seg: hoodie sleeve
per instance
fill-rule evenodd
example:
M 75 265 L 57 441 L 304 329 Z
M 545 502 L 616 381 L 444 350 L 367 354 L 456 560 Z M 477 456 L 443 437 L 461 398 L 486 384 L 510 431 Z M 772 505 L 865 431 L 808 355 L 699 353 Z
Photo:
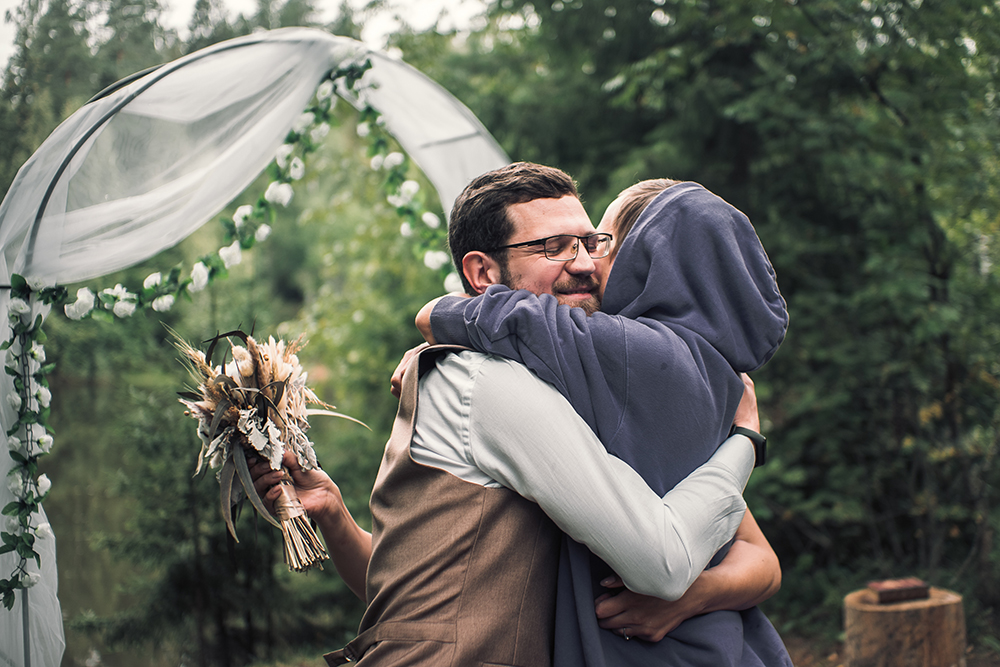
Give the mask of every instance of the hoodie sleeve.
M 463 345 L 484 353 L 497 355 L 522 363 L 566 397 L 591 428 L 598 430 L 595 408 L 620 410 L 627 393 L 627 346 L 623 318 L 597 313 L 589 317 L 579 308 L 559 307 L 555 297 L 494 285 L 475 298 L 449 297 L 440 300 L 431 313 L 431 327 L 436 342 Z

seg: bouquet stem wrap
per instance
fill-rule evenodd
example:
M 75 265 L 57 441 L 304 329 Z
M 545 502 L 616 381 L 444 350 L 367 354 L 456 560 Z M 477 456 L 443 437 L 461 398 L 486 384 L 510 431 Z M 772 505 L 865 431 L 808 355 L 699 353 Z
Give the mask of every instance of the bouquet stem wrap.
M 297 494 L 288 470 L 282 467 L 283 476 L 279 486 L 281 492 L 274 504 L 275 513 L 280 523 L 284 539 L 285 561 L 291 571 L 304 571 L 314 566 L 322 568 L 322 561 L 330 558 L 312 527 L 305 510 Z

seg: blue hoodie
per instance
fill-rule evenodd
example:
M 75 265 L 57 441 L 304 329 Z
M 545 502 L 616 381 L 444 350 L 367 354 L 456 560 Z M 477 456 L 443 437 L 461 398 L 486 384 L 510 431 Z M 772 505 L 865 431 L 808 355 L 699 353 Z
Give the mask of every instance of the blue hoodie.
M 749 220 L 741 212 L 696 183 L 681 183 L 664 190 L 644 211 L 620 247 L 605 290 L 601 311 L 588 318 L 582 310 L 558 305 L 554 297 L 494 285 L 477 298 L 444 298 L 432 311 L 431 326 L 437 343 L 455 343 L 520 361 L 559 390 L 600 437 L 608 451 L 630 464 L 660 496 L 708 459 L 728 433 L 744 389 L 738 373 L 755 370 L 772 357 L 784 337 L 789 317 L 772 267 Z M 719 611 L 686 620 L 659 643 L 628 641 L 597 626 L 593 599 L 605 590 L 598 583 L 611 571 L 581 545 L 567 538 L 564 542 L 557 599 L 555 666 L 560 667 L 641 665 L 770 666 L 791 664 L 780 638 L 757 607 L 743 612 Z

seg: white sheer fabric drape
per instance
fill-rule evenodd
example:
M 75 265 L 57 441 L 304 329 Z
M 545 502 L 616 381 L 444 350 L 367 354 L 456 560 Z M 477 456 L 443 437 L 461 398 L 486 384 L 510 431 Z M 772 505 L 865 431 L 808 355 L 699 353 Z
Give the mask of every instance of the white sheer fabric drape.
M 507 157 L 472 114 L 442 88 L 411 67 L 365 47 L 362 43 L 311 29 L 283 29 L 224 42 L 169 63 L 88 104 L 60 125 L 20 170 L 0 207 L 0 281 L 9 286 L 11 273 L 44 279 L 47 284 L 66 284 L 90 279 L 130 266 L 171 247 L 215 216 L 267 166 L 327 71 L 369 56 L 373 64 L 364 81 L 373 85 L 351 104 L 369 103 L 384 115 L 386 126 L 438 190 L 446 215 L 455 196 L 473 176 L 507 163 Z M 55 539 L 42 540 L 42 582 L 30 590 L 31 665 L 56 665 L 63 650 L 62 620 L 56 593 Z M 12 613 L 0 609 L 0 663 L 14 665 L 24 664 L 20 600 Z M 0 427 L 6 432 L 16 416 L 5 401 L 0 401 Z M 9 554 L 0 560 L 0 576 L 6 577 L 15 563 Z M 0 472 L 5 480 L 13 461 L 0 455 Z M 5 396 L 12 391 L 11 377 L 2 374 L 0 386 Z M 0 313 L 6 314 L 9 292 L 1 291 Z M 0 496 L 3 505 L 13 497 L 4 483 Z

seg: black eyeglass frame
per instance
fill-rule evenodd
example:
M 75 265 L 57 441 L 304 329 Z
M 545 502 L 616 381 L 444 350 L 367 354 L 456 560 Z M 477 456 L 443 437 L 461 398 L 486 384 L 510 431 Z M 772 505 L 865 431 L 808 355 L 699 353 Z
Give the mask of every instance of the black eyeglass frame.
M 586 240 L 591 239 L 606 240 L 606 250 L 602 255 L 595 256 L 588 251 L 588 255 L 593 259 L 600 259 L 606 257 L 610 254 L 613 235 L 609 233 L 593 233 L 587 235 L 559 234 L 544 238 L 497 247 L 487 252 L 498 252 L 502 250 L 539 245 L 543 245 L 543 252 L 547 260 L 559 262 L 566 262 L 575 260 L 578 257 L 580 245 L 586 246 Z M 570 237 L 578 239 L 577 249 L 575 254 L 571 257 L 564 259 L 554 258 L 549 255 L 545 245 L 549 240 L 562 237 Z

